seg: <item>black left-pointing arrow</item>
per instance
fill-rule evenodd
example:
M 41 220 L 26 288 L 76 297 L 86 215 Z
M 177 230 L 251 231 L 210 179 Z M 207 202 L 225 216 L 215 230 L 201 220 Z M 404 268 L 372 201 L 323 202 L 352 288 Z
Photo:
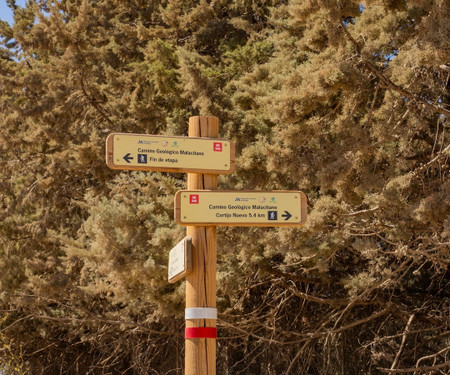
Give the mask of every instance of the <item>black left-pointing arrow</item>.
M 283 211 L 286 213 L 282 215 L 281 216 L 285 218 L 285 221 L 290 219 L 292 216 L 288 211 Z
M 130 163 L 130 160 L 133 160 L 134 158 L 130 156 L 130 153 L 128 153 L 122 158 L 128 163 Z

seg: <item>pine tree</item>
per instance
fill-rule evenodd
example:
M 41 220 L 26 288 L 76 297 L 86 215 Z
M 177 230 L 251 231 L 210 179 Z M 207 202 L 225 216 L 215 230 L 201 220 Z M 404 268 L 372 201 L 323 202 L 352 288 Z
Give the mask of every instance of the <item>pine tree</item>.
M 236 174 L 220 177 L 220 188 L 253 190 L 282 189 L 302 190 L 308 195 L 309 217 L 304 228 L 219 228 L 218 299 L 222 339 L 218 341 L 218 374 L 319 374 L 384 373 L 394 370 L 447 373 L 449 301 L 448 250 L 450 231 L 449 135 L 448 2 L 370 0 L 363 2 L 332 0 L 251 1 L 221 0 L 216 1 L 64 0 L 56 2 L 31 1 L 23 8 L 9 0 L 15 19 L 13 27 L 0 22 L 0 269 L 1 342 L 9 348 L 0 355 L 30 368 L 30 373 L 164 373 L 182 370 L 184 284 L 167 284 L 167 251 L 183 237 L 185 231 L 173 221 L 173 195 L 186 184 L 183 174 L 108 171 L 104 161 L 104 140 L 111 131 L 184 135 L 189 115 L 214 115 L 220 117 L 222 136 L 234 140 L 237 147 Z

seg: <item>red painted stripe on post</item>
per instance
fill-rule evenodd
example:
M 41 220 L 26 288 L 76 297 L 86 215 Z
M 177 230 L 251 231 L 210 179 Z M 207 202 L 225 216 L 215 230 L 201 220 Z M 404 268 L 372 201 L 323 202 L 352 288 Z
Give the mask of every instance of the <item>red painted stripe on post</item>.
M 186 327 L 185 330 L 185 339 L 202 338 L 217 338 L 217 328 L 213 327 Z

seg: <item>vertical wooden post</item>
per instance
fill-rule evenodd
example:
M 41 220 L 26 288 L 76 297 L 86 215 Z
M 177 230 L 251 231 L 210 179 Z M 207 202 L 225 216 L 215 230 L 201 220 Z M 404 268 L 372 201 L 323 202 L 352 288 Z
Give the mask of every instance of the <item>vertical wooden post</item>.
M 216 308 L 216 274 L 217 242 L 216 227 L 212 226 L 203 227 L 187 226 L 187 233 L 192 239 L 192 272 L 186 276 L 186 308 L 207 307 Z M 185 343 L 185 375 L 216 375 L 216 338 L 186 338 Z M 189 119 L 189 137 L 203 137 L 218 138 L 219 121 L 217 117 L 209 116 L 194 116 Z M 217 175 L 188 173 L 187 186 L 189 190 L 217 189 L 218 181 Z M 186 323 L 186 328 L 195 327 L 216 327 L 216 321 L 212 319 L 188 319 Z

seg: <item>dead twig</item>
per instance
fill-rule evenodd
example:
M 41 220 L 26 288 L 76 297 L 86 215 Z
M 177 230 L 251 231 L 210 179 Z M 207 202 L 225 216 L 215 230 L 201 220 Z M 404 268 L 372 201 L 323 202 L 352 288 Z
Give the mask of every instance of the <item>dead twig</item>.
M 395 369 L 395 368 L 397 365 L 399 359 L 404 347 L 406 340 L 406 336 L 408 335 L 410 326 L 411 326 L 413 320 L 415 315 L 413 313 L 409 318 L 402 336 L 402 339 L 400 347 L 393 362 L 391 366 L 391 369 Z
M 379 370 L 383 372 L 392 373 L 414 373 L 420 371 L 432 371 L 444 368 L 449 368 L 450 370 L 450 361 L 447 361 L 447 362 L 440 364 L 432 366 L 422 367 L 418 368 L 416 367 L 414 368 L 396 369 L 376 368 Z

